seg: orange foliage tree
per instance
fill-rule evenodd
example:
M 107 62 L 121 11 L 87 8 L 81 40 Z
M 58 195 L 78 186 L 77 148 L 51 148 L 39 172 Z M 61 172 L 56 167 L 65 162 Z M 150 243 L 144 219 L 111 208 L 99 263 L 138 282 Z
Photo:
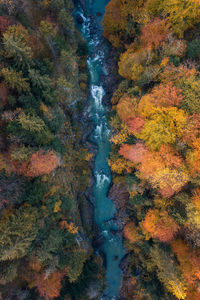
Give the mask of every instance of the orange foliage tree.
M 61 229 L 65 229 L 72 234 L 76 234 L 78 231 L 78 227 L 75 226 L 73 222 L 69 223 L 65 220 L 62 220 L 60 223 L 60 225 Z
M 199 267 L 200 263 L 200 253 L 199 249 L 197 250 L 193 250 L 190 248 L 188 246 L 183 240 L 179 239 L 178 239 L 171 242 L 171 247 L 173 251 L 176 255 L 178 259 L 182 272 L 188 284 L 192 284 L 198 279 L 200 279 L 200 271 Z
M 181 188 L 188 182 L 189 178 L 181 157 L 173 148 L 168 145 L 162 145 L 159 151 L 155 152 L 153 151 L 149 151 L 142 143 L 138 143 L 135 145 L 128 145 L 126 144 L 122 145 L 119 151 L 119 154 L 135 163 L 135 166 L 138 170 L 137 176 L 141 179 L 149 181 L 153 188 L 158 188 L 160 193 L 164 197 L 170 197 L 176 192 L 180 191 Z
M 41 297 L 44 297 L 45 299 L 46 300 L 55 299 L 53 298 L 59 297 L 61 288 L 61 281 L 64 276 L 67 272 L 67 271 L 65 268 L 64 270 L 60 272 L 58 271 L 53 273 L 48 276 L 45 276 L 45 273 L 38 273 L 35 277 L 34 283 L 38 290 Z
M 163 242 L 168 242 L 172 240 L 179 229 L 179 227 L 174 220 L 170 217 L 166 211 L 160 211 L 156 209 L 150 209 L 147 213 L 145 219 L 142 223 L 143 228 L 148 232 L 150 233 L 153 238 L 156 238 Z
M 126 224 L 124 228 L 124 237 L 132 243 L 139 241 L 140 238 L 135 225 L 133 222 L 130 222 Z
M 42 149 L 31 155 L 31 160 L 27 162 L 27 161 L 19 163 L 19 162 L 15 160 L 11 161 L 12 168 L 13 172 L 15 172 L 21 175 L 22 174 L 28 177 L 35 177 L 40 176 L 45 174 L 49 174 L 60 165 L 60 160 L 56 153 L 52 150 L 45 153 Z
M 130 35 L 130 36 L 134 34 L 135 33 L 134 29 L 127 25 L 128 20 L 130 20 L 133 16 L 133 15 L 141 1 L 139 0 L 134 1 L 130 0 L 123 1 L 119 0 L 111 0 L 106 7 L 106 11 L 104 17 L 103 23 L 104 29 L 104 36 L 111 42 L 114 47 L 118 47 L 123 46 L 123 44 L 125 36 Z
M 135 116 L 136 111 L 137 107 L 137 100 L 136 98 L 132 98 L 126 95 L 122 97 L 117 105 L 117 112 L 121 120 L 124 121 L 131 119 Z
M 141 98 L 139 105 L 139 111 L 143 112 L 142 111 L 142 108 L 146 105 L 148 105 L 145 103 L 149 102 L 155 106 L 158 107 L 162 107 L 179 106 L 181 102 L 182 102 L 184 98 L 182 94 L 182 90 L 181 89 L 176 87 L 172 82 L 168 82 L 167 84 L 161 84 L 155 87 L 154 88 L 151 93 L 149 93 Z
M 196 188 L 193 192 L 192 201 L 195 206 L 197 210 L 200 210 L 200 188 Z
M 109 39 L 113 46 L 118 47 L 121 45 L 120 37 L 121 33 L 125 28 L 126 24 L 125 20 L 122 16 L 121 14 L 120 7 L 121 1 L 119 0 L 114 0 L 110 1 L 106 8 L 106 10 L 103 23 L 104 27 L 104 36 L 108 39 Z
M 30 176 L 38 176 L 51 173 L 54 169 L 58 167 L 60 163 L 60 161 L 57 155 L 53 150 L 49 151 L 46 153 L 43 152 L 43 150 L 39 150 L 38 152 L 34 153 L 31 157 L 31 165 L 30 174 L 27 175 Z

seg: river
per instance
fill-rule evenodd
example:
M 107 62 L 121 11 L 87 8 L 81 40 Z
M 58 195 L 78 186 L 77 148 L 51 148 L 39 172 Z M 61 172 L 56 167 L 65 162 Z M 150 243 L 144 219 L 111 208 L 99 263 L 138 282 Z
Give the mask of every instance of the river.
M 105 96 L 106 98 L 106 92 L 103 87 L 103 83 L 102 78 L 106 79 L 107 74 L 105 66 L 105 52 L 106 50 L 103 35 L 103 29 L 101 25 L 102 18 L 105 11 L 105 7 L 109 1 L 107 0 L 86 0 L 86 6 L 84 12 L 81 6 L 76 7 L 75 17 L 79 17 L 80 22 L 76 23 L 80 31 L 87 42 L 89 51 L 89 56 L 87 62 L 90 75 L 90 92 L 88 101 L 89 105 L 89 117 L 92 121 L 95 127 L 95 129 L 89 140 L 97 146 L 98 152 L 95 158 L 93 173 L 95 179 L 95 183 L 93 187 L 93 199 L 95 210 L 95 221 L 98 226 L 101 233 L 104 237 L 104 243 L 100 250 L 105 254 L 106 262 L 106 288 L 101 299 L 109 299 L 113 300 L 118 298 L 122 280 L 122 272 L 119 266 L 121 260 L 124 256 L 125 252 L 120 234 L 116 233 L 118 228 L 114 220 L 114 217 L 116 213 L 116 208 L 112 200 L 107 197 L 112 178 L 110 169 L 107 162 L 109 155 L 111 146 L 109 141 L 110 135 L 110 131 L 106 116 L 108 108 L 102 101 Z

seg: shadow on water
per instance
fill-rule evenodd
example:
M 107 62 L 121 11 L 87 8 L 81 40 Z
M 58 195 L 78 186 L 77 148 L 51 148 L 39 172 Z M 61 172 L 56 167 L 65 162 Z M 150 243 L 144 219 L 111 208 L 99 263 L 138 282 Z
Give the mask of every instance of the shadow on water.
M 101 234 L 104 238 L 104 242 L 100 249 L 104 253 L 106 260 L 106 273 L 107 287 L 101 300 L 109 299 L 113 300 L 118 297 L 122 280 L 122 272 L 119 266 L 121 260 L 125 254 L 121 237 L 117 232 L 117 226 L 114 221 L 114 217 L 116 212 L 116 208 L 112 200 L 107 197 L 111 182 L 111 172 L 107 162 L 110 151 L 110 144 L 109 140 L 110 132 L 109 126 L 106 117 L 107 107 L 101 102 L 106 95 L 106 92 L 103 87 L 102 76 L 109 76 L 104 71 L 106 47 L 102 33 L 103 29 L 101 25 L 102 18 L 105 11 L 105 7 L 109 1 L 107 0 L 85 0 L 86 5 L 84 11 L 81 7 L 77 5 L 76 10 L 74 14 L 77 26 L 87 42 L 89 51 L 89 55 L 87 63 L 90 74 L 90 86 L 89 103 L 90 117 L 95 127 L 95 129 L 90 138 L 91 142 L 97 146 L 98 152 L 95 158 L 93 173 L 95 179 L 95 183 L 93 187 L 93 191 L 95 212 L 95 222 L 99 227 Z

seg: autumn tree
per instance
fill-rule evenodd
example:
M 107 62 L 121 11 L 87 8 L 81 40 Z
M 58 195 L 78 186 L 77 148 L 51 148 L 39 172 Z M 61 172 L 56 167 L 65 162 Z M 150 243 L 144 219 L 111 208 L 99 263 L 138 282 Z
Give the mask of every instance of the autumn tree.
M 121 120 L 124 121 L 131 119 L 135 116 L 136 111 L 137 107 L 137 100 L 136 98 L 132 98 L 128 96 L 124 95 L 120 100 L 118 104 L 117 105 L 117 112 Z
M 52 83 L 50 77 L 48 75 L 44 75 L 42 76 L 38 70 L 33 69 L 29 69 L 29 76 L 30 80 L 33 85 L 34 86 L 38 88 L 43 89 L 45 90 L 50 88 L 52 87 Z
M 180 83 L 189 77 L 197 75 L 198 72 L 194 67 L 190 68 L 183 64 L 181 64 L 177 67 L 176 68 L 173 64 L 171 64 L 167 66 L 166 67 L 160 75 L 159 73 L 159 77 L 162 83 L 168 84 L 170 78 L 170 82 L 171 82 L 175 85 L 179 86 L 180 88 Z
M 178 106 L 183 103 L 184 99 L 183 92 L 181 89 L 176 87 L 172 82 L 168 82 L 167 84 L 161 84 L 157 86 L 155 86 L 151 92 L 147 94 L 142 97 L 139 103 L 138 108 L 139 113 L 143 115 L 143 116 L 147 116 L 151 113 L 150 108 L 151 110 L 151 106 L 159 107 L 163 107 Z
M 131 17 L 131 12 L 133 13 L 134 12 L 137 5 L 136 0 L 133 4 L 133 1 L 129 0 L 127 1 L 113 0 L 108 3 L 103 21 L 104 31 L 104 36 L 111 42 L 114 47 L 119 47 L 123 46 L 124 35 L 128 36 L 135 33 L 134 27 L 127 27 L 128 19 L 128 17 L 130 21 Z
M 111 138 L 111 142 L 115 144 L 115 145 L 119 145 L 127 141 L 128 137 L 129 137 L 129 133 L 128 126 L 124 123 L 122 123 L 120 127 L 120 128 L 117 133 L 113 134 L 113 136 Z
M 28 208 L 22 207 L 14 213 L 9 214 L 5 218 L 1 218 L 0 223 L 1 223 L 0 230 L 1 233 L 0 238 L 0 246 L 1 250 L 0 259 L 2 261 L 17 259 L 25 256 L 32 242 L 35 238 L 38 230 L 36 225 L 37 217 L 37 213 L 38 215 L 37 209 L 33 208 Z
M 130 173 L 132 172 L 135 166 L 135 163 L 132 162 L 127 160 L 124 158 L 114 157 L 116 156 L 111 155 L 110 160 L 109 158 L 108 163 L 112 171 L 118 174 L 123 174 L 121 173 L 126 172 Z
M 144 65 L 147 60 L 150 56 L 146 50 L 142 48 L 136 51 L 134 51 L 131 49 L 129 49 L 121 55 L 119 63 L 118 62 L 119 68 L 119 74 L 123 77 L 129 80 L 133 80 L 135 81 L 140 79 L 145 70 L 143 65 Z
M 200 138 L 196 138 L 192 144 L 192 149 L 188 150 L 187 153 L 186 157 L 186 161 L 189 167 L 191 175 L 194 177 L 198 176 L 198 175 L 200 172 L 200 143 L 199 145 Z
M 132 145 L 124 144 L 120 147 L 119 154 L 123 156 L 123 157 L 132 161 L 136 163 L 141 163 L 145 154 L 147 151 L 147 150 L 144 145 L 145 144 L 140 143 L 136 143 L 138 144 Z
M 152 247 L 150 251 L 151 263 L 150 267 L 151 269 L 155 269 L 159 280 L 160 280 L 168 291 L 173 294 L 176 298 L 180 299 L 184 299 L 186 298 L 186 294 L 187 288 L 185 281 L 183 280 L 181 272 L 179 268 L 175 263 L 164 250 L 163 250 L 156 245 L 156 246 Z
M 159 150 L 162 144 L 174 144 L 178 138 L 182 137 L 184 127 L 186 126 L 187 121 L 186 119 L 187 115 L 181 110 L 174 107 L 165 108 L 165 107 L 159 108 L 161 107 L 153 108 L 153 106 L 149 113 L 149 117 L 147 121 L 146 121 L 142 130 L 139 134 L 135 135 L 139 138 L 144 140 L 148 146 L 155 150 Z
M 181 83 L 180 84 L 184 98 L 184 100 L 181 104 L 181 107 L 187 112 L 191 114 L 196 114 L 200 113 L 200 105 L 199 101 L 200 89 L 200 79 L 197 78 L 199 77 L 194 76 L 190 76 L 190 77 L 183 79 Z
M 168 43 L 164 48 L 164 51 L 165 55 L 170 56 L 176 56 L 180 58 L 184 56 L 186 52 L 187 44 L 185 40 L 173 38 L 171 37 L 169 42 Z
M 181 156 L 169 146 L 162 145 L 160 151 L 154 152 L 147 151 L 144 155 L 142 159 L 141 164 L 137 167 L 139 171 L 138 175 L 140 179 L 145 179 L 150 182 L 153 187 L 159 189 L 159 191 L 163 197 L 170 197 L 177 192 L 188 182 L 189 178 L 187 171 L 183 163 Z
M 199 0 L 193 1 L 195 0 L 188 0 L 184 1 L 180 0 L 165 0 L 160 2 L 160 7 L 165 15 L 167 15 L 167 20 L 169 23 L 171 27 L 173 32 L 174 32 L 181 37 L 183 37 L 183 33 L 188 29 L 199 22 L 200 18 L 199 8 L 200 2 Z
M 43 150 L 39 150 L 39 151 L 33 154 L 32 155 L 30 161 L 30 166 L 26 173 L 25 172 L 26 175 L 31 177 L 40 176 L 44 174 L 48 174 L 50 173 L 59 166 L 60 162 L 59 158 L 56 153 L 52 150 L 45 153 L 44 152 Z
M 171 242 L 171 246 L 173 251 L 176 255 L 178 259 L 182 272 L 188 284 L 193 284 L 199 277 L 199 271 L 200 255 L 199 250 L 192 250 L 183 240 L 179 239 L 178 239 Z
M 13 89 L 17 89 L 17 90 L 20 94 L 22 91 L 27 92 L 31 91 L 30 90 L 30 86 L 28 82 L 28 78 L 24 77 L 22 71 L 20 71 L 18 72 L 13 69 L 6 68 L 2 68 L 4 69 L 1 69 L 1 73 L 4 78 L 6 83 Z
M 156 48 L 162 46 L 165 41 L 166 40 L 169 28 L 169 27 L 167 24 L 166 19 L 160 20 L 162 19 L 156 18 L 152 21 L 152 22 L 147 24 L 142 27 L 141 41 L 144 47 L 152 48 Z
M 144 126 L 145 122 L 145 118 L 141 116 L 135 116 L 135 117 L 126 121 L 127 126 L 128 124 L 128 129 L 130 133 L 131 134 L 132 134 L 136 135 L 140 133 Z
M 19 66 L 22 66 L 29 63 L 32 56 L 32 51 L 30 45 L 28 32 L 22 25 L 18 24 L 19 25 L 15 25 L 9 26 L 9 27 L 3 35 L 3 42 L 4 48 L 6 52 L 6 56 L 10 58 L 13 58 Z
M 44 297 L 45 299 L 46 300 L 54 299 L 55 297 L 59 297 L 61 288 L 61 281 L 67 271 L 66 269 L 65 271 L 61 272 L 57 271 L 52 273 L 48 276 L 45 276 L 45 272 L 40 273 L 35 276 L 35 278 L 34 283 L 38 290 L 41 297 Z
M 192 201 L 195 206 L 197 210 L 200 210 L 200 189 L 198 188 L 193 191 Z
M 166 211 L 160 211 L 156 209 L 152 209 L 147 212 L 145 219 L 142 223 L 143 228 L 148 232 L 150 233 L 153 238 L 156 238 L 163 242 L 168 242 L 173 239 L 175 235 L 179 229 L 179 227 L 175 222 L 168 214 Z
M 134 223 L 132 222 L 130 222 L 126 224 L 124 228 L 124 236 L 130 243 L 134 243 L 140 240 L 139 233 L 138 235 L 137 229 Z
M 182 141 L 191 147 L 191 150 L 193 147 L 193 143 L 195 142 L 199 135 L 200 131 L 200 114 L 192 114 L 187 117 L 187 126 L 184 128 L 183 133 Z

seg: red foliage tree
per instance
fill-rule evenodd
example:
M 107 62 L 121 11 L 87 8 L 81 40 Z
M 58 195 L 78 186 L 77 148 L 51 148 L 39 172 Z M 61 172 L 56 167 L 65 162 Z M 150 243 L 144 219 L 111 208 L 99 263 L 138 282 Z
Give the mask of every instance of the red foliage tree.
M 155 18 L 152 22 L 147 24 L 143 26 L 142 31 L 141 39 L 143 46 L 150 48 L 156 48 L 160 46 L 162 46 L 163 42 L 166 40 L 169 27 L 167 24 L 165 19 L 162 20 L 158 18 Z
M 160 211 L 156 209 L 150 209 L 147 213 L 145 219 L 142 223 L 143 226 L 146 231 L 150 233 L 153 238 L 156 238 L 163 242 L 168 242 L 172 240 L 179 229 L 179 227 L 174 220 L 170 217 L 166 211 Z
M 144 156 L 147 151 L 147 150 L 144 145 L 145 144 L 140 143 L 136 143 L 138 144 L 132 145 L 124 144 L 120 147 L 119 154 L 123 156 L 123 157 L 132 161 L 138 163 L 142 162 Z
M 136 134 L 140 133 L 143 128 L 143 127 L 145 123 L 145 121 L 143 117 L 140 117 L 136 116 L 135 118 L 131 119 L 130 119 L 126 122 L 128 126 L 128 128 L 130 132 L 131 133 Z

